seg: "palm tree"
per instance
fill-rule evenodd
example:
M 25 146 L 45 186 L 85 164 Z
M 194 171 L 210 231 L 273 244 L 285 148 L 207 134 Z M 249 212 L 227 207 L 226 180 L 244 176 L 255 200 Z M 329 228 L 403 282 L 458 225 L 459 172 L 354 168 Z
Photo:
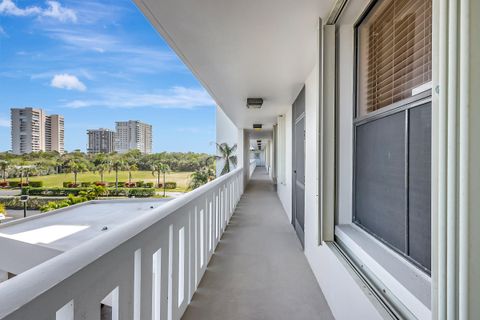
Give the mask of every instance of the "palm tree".
M 103 184 L 104 180 L 104 173 L 111 170 L 112 162 L 109 156 L 104 154 L 98 154 L 93 161 L 93 164 L 96 172 L 97 171 L 100 175 L 101 181 Z
M 2 170 L 2 173 L 3 181 L 6 182 L 6 174 L 7 170 L 9 167 L 9 162 L 5 160 L 0 160 L 0 170 Z
M 124 168 L 124 163 L 122 159 L 118 157 L 117 157 L 113 160 L 112 164 L 112 168 L 115 172 L 116 178 L 115 183 L 115 187 L 117 193 L 118 191 L 118 172 Z
M 95 170 L 100 174 L 100 180 L 103 184 L 104 180 L 104 173 L 110 170 L 110 164 L 105 162 L 104 163 L 100 163 L 95 166 Z
M 29 181 L 29 177 L 36 174 L 37 173 L 37 169 L 36 165 L 28 165 L 30 166 L 25 166 L 24 165 L 23 170 L 26 176 L 26 182 L 28 185 Z
M 229 147 L 227 143 L 218 144 L 217 142 L 217 148 L 219 155 L 215 156 L 217 160 L 223 160 L 224 162 L 224 166 L 221 172 L 221 176 L 231 171 L 231 166 L 234 167 L 237 165 L 237 157 L 235 154 L 235 152 L 237 148 L 237 144 L 235 144 L 231 147 Z
M 209 167 L 205 167 L 201 169 L 194 172 L 191 176 L 190 189 L 195 189 L 207 183 L 215 178 L 215 173 L 213 169 Z
M 163 174 L 163 189 L 164 193 L 163 195 L 165 198 L 166 194 L 166 174 L 170 169 L 168 165 L 159 161 L 154 161 L 151 167 L 152 169 L 152 173 L 154 176 L 157 175 L 157 186 L 160 186 L 160 175 Z
M 73 173 L 74 177 L 74 184 L 77 185 L 77 179 L 78 173 L 84 172 L 88 171 L 88 165 L 87 161 L 83 158 L 74 157 L 74 158 L 69 159 L 65 164 L 65 168 L 67 173 Z
M 124 156 L 125 162 L 124 167 L 128 172 L 129 178 L 128 176 L 129 182 L 128 180 L 129 184 L 131 184 L 132 176 L 132 171 L 136 171 L 138 170 L 136 154 L 129 152 Z M 139 151 L 135 149 L 134 151 Z

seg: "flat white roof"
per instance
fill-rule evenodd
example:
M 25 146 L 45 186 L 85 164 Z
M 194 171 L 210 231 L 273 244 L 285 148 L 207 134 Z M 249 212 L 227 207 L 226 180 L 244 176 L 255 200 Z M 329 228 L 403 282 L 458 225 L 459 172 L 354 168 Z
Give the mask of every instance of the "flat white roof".
M 109 200 L 93 201 L 65 208 L 48 213 L 42 214 L 0 225 L 0 270 L 6 271 L 17 274 L 26 270 L 61 253 L 73 248 L 103 233 L 113 229 L 153 210 L 164 204 L 168 199 L 128 199 L 124 200 Z

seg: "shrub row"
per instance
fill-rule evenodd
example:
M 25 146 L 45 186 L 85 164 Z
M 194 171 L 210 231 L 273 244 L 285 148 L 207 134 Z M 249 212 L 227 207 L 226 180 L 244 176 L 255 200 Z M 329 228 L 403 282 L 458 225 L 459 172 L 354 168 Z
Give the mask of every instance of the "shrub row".
M 93 182 L 80 182 L 76 184 L 74 182 L 70 181 L 66 181 L 64 182 L 63 183 L 63 187 L 66 188 L 87 188 L 93 185 L 100 186 L 111 187 L 115 186 L 115 182 L 99 182 L 101 181 Z M 151 182 L 147 182 L 139 181 L 130 183 L 128 182 L 119 181 L 118 183 L 118 187 L 123 188 L 123 187 L 132 188 L 153 188 L 155 183 Z
M 93 185 L 109 187 L 114 187 L 116 183 L 96 182 L 81 182 L 76 184 L 70 181 L 65 181 L 67 182 L 63 182 L 63 189 L 84 189 L 89 187 Z M 148 182 L 139 181 L 130 183 L 126 182 L 118 182 L 118 187 L 123 188 L 152 188 L 156 185 L 152 182 Z M 20 181 L 5 181 L 7 182 L 0 181 L 0 188 L 4 188 L 8 187 L 13 188 L 20 188 Z M 24 187 L 39 188 L 43 188 L 43 181 L 30 181 L 29 183 L 23 182 L 22 185 Z M 166 189 L 174 189 L 178 186 L 176 182 L 170 182 L 165 182 Z M 163 188 L 163 184 L 161 182 L 158 186 L 158 188 Z M 51 188 L 54 189 L 61 189 L 59 188 Z
M 177 187 L 177 183 L 175 182 L 167 182 L 169 181 L 165 182 L 165 185 L 166 189 L 175 189 Z M 163 186 L 163 184 L 161 184 L 160 183 L 159 188 L 162 188 Z
M 63 201 L 63 197 L 62 199 L 57 199 L 49 197 L 50 198 L 32 197 L 27 202 L 27 209 L 32 210 L 38 210 L 49 202 L 56 201 Z M 11 209 L 23 209 L 23 202 L 20 201 L 20 197 L 1 197 L 0 199 L 0 203 L 2 203 L 6 208 Z
M 75 196 L 79 195 L 83 191 L 87 192 L 88 188 L 83 188 L 80 187 L 76 188 L 26 188 L 23 190 L 23 194 L 27 194 L 31 196 L 45 196 L 52 197 L 67 196 L 71 194 Z M 155 189 L 151 188 L 118 188 L 118 191 L 114 188 L 107 188 L 108 196 L 115 196 L 138 197 L 151 197 L 155 195 Z
M 5 181 L 0 182 L 0 187 L 4 188 L 6 187 L 15 188 L 19 188 L 20 186 L 20 182 L 18 181 Z M 43 181 L 30 181 L 27 183 L 28 182 L 23 182 L 22 185 L 24 187 L 28 187 L 26 186 L 33 187 L 37 187 L 35 188 L 42 187 L 43 187 Z

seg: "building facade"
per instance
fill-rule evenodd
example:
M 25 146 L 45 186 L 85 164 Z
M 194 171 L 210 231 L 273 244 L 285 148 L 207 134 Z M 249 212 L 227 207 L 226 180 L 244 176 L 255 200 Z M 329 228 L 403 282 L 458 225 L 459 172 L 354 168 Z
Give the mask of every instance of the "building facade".
M 11 124 L 12 152 L 15 154 L 21 154 L 40 151 L 45 149 L 44 131 L 45 125 L 45 116 L 42 109 L 32 108 L 11 108 Z
M 60 153 L 64 153 L 64 119 L 62 115 L 58 115 L 45 116 L 45 151 L 56 151 Z
M 123 153 L 136 149 L 145 154 L 149 154 L 152 153 L 152 126 L 148 124 L 138 121 L 130 120 L 128 121 L 122 121 L 116 122 L 116 133 L 115 152 Z
M 43 151 L 56 151 L 60 153 L 64 153 L 64 118 L 60 115 L 55 115 L 47 116 L 43 109 L 27 107 L 28 108 L 11 108 L 11 134 L 12 152 L 15 154 L 22 154 Z
M 109 129 L 99 128 L 101 129 L 95 129 L 87 130 L 88 140 L 88 147 L 87 152 L 92 154 L 101 153 L 110 153 L 115 151 L 115 132 Z

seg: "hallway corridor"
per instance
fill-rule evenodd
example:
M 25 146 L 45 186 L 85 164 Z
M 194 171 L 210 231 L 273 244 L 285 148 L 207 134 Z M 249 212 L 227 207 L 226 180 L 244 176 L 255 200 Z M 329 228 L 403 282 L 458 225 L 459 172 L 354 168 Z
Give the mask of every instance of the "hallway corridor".
M 257 167 L 208 266 L 207 270 L 183 318 L 187 320 L 284 320 L 296 320 L 333 319 L 331 312 L 304 255 L 293 228 L 290 224 L 264 167 Z

